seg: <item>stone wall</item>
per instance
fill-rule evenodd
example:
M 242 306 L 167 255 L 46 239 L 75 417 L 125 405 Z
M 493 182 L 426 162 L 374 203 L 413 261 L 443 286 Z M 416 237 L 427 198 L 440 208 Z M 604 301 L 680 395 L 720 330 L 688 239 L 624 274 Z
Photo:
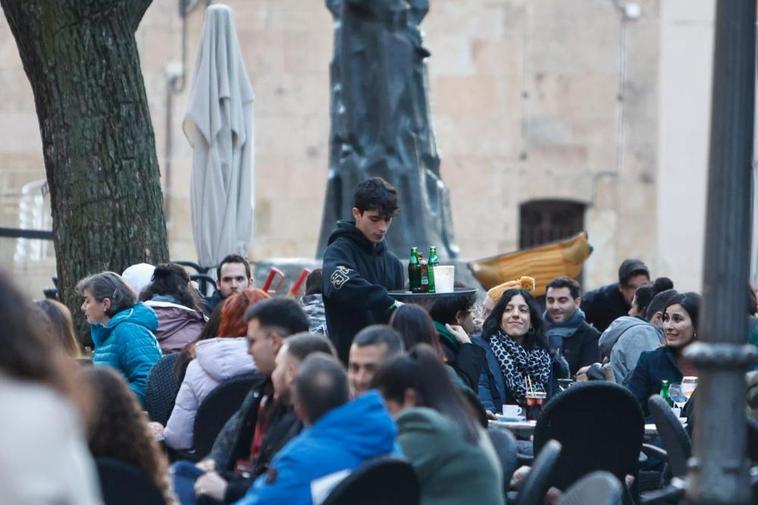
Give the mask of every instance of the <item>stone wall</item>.
M 660 102 L 661 42 L 676 44 L 677 39 L 662 34 L 660 0 L 638 0 L 639 13 L 622 11 L 612 0 L 432 0 L 430 13 L 422 25 L 432 56 L 429 63 L 432 110 L 442 162 L 442 175 L 450 187 L 456 238 L 464 258 L 488 256 L 518 248 L 519 205 L 532 199 L 561 198 L 586 204 L 585 224 L 595 251 L 587 265 L 585 280 L 589 287 L 613 280 L 618 262 L 633 254 L 657 266 L 661 198 L 658 192 L 660 125 L 668 104 Z M 285 0 L 230 0 L 251 80 L 256 92 L 256 223 L 251 258 L 312 256 L 316 249 L 326 179 L 329 126 L 328 66 L 332 48 L 332 19 L 321 1 Z M 170 186 L 164 189 L 170 200 L 170 249 L 173 258 L 194 259 L 189 213 L 190 148 L 181 130 L 187 91 L 174 96 L 170 128 L 166 130 L 167 72 L 181 57 L 181 24 L 176 0 L 154 0 L 137 34 L 163 176 L 167 168 L 167 131 L 173 139 Z M 44 177 L 40 143 L 31 93 L 5 20 L 0 21 L 0 224 L 16 226 L 18 193 L 25 182 Z M 14 241 L 0 238 L 0 261 L 25 278 L 34 269 L 35 280 L 24 284 L 36 294 L 54 270 L 54 261 L 13 264 Z M 203 14 L 201 9 L 188 17 L 187 73 L 190 85 Z

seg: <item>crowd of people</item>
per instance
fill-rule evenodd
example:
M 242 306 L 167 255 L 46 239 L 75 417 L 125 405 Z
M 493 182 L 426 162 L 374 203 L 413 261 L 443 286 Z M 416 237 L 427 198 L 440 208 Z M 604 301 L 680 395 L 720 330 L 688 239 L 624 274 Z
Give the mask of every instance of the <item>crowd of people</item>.
M 618 282 L 583 294 L 576 280 L 559 276 L 548 283 L 542 301 L 534 296 L 534 282 L 526 277 L 491 288 L 480 305 L 474 295 L 439 297 L 429 306 L 398 303 L 388 292 L 405 287 L 403 264 L 383 243 L 397 209 L 397 191 L 381 178 L 370 178 L 355 188 L 352 220 L 339 222 L 324 256 L 323 268 L 310 274 L 303 299 L 275 297 L 255 287 L 250 265 L 242 256 L 228 255 L 217 268 L 217 291 L 203 298 L 179 264 L 133 265 L 122 274 L 102 271 L 82 279 L 77 286 L 93 346 L 92 356 L 82 356 L 68 309 L 56 301 L 27 302 L 5 274 L 0 274 L 0 317 L 6 322 L 0 359 L 0 403 L 13 406 L 14 414 L 0 420 L 0 503 L 100 504 L 96 463 L 104 458 L 116 459 L 142 472 L 169 504 L 319 504 L 348 473 L 377 456 L 400 456 L 410 463 L 418 476 L 423 504 L 505 503 L 502 467 L 485 427 L 507 405 L 525 406 L 529 391 L 541 391 L 548 399 L 559 393 L 558 380 L 600 378 L 626 385 L 645 409 L 648 398 L 659 391 L 663 380 L 676 382 L 698 373 L 683 351 L 696 340 L 701 297 L 695 293 L 678 293 L 668 278 L 652 280 L 646 264 L 632 258 L 621 263 Z M 223 383 L 247 374 L 256 378 L 236 412 L 225 421 L 209 454 L 193 454 L 195 418 L 204 400 Z M 150 371 L 164 356 L 176 354 L 172 373 L 179 385 L 166 426 L 150 420 L 144 410 Z M 180 458 L 192 454 L 197 462 Z

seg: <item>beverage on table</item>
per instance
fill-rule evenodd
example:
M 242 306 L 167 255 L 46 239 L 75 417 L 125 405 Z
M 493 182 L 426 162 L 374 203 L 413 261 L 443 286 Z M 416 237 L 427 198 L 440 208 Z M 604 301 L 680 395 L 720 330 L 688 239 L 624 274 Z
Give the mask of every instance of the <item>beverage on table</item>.
M 428 282 L 428 293 L 436 293 L 436 286 L 434 272 L 435 267 L 439 265 L 439 261 L 437 253 L 435 246 L 430 246 L 428 264 L 427 270 Z
M 659 395 L 671 406 L 673 407 L 673 402 L 670 396 L 670 384 L 668 380 L 661 380 L 661 386 Z
M 527 390 L 526 395 L 526 420 L 536 420 L 540 417 L 547 394 L 546 392 L 542 391 Z
M 421 291 L 421 267 L 418 255 L 418 248 L 414 246 L 411 250 L 408 267 L 409 289 L 412 293 L 417 293 Z
M 429 283 L 428 270 L 428 264 L 426 259 L 425 261 L 423 254 L 419 253 L 418 252 L 418 256 L 420 265 L 420 292 L 424 293 L 428 292 Z
M 696 388 L 698 383 L 698 378 L 694 376 L 686 376 L 682 378 L 681 387 L 681 391 L 684 396 L 689 400 Z

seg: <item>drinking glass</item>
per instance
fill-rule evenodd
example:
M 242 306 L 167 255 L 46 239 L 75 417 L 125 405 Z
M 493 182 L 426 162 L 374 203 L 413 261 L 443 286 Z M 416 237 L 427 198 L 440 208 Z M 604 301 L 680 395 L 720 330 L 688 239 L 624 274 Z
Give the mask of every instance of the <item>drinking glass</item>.
M 526 396 L 526 420 L 536 420 L 540 417 L 546 397 L 546 393 L 542 391 L 527 391 Z
M 689 399 L 695 390 L 698 382 L 698 378 L 694 376 L 686 376 L 682 378 L 681 387 L 681 391 L 684 396 L 689 400 Z
M 673 403 L 675 408 L 681 409 L 687 403 L 688 397 L 683 394 L 682 384 L 678 383 L 671 383 L 669 390 L 669 395 Z

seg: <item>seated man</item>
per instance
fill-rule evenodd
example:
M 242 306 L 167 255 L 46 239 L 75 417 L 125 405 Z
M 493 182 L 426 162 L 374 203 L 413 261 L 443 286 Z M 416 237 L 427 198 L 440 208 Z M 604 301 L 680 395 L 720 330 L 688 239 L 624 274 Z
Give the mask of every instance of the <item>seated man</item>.
M 209 317 L 220 303 L 231 295 L 240 292 L 249 287 L 253 287 L 253 281 L 251 269 L 249 262 L 244 258 L 236 254 L 230 254 L 223 258 L 216 270 L 217 276 L 218 289 L 209 297 L 203 299 L 203 312 Z
M 403 343 L 399 334 L 393 329 L 386 325 L 371 325 L 360 331 L 355 337 L 350 347 L 348 367 L 348 379 L 353 395 L 357 396 L 366 392 L 370 387 L 371 382 L 376 372 L 385 361 L 403 352 Z
M 308 357 L 301 365 L 294 383 L 294 399 L 295 409 L 307 429 L 291 441 L 275 456 L 267 473 L 259 477 L 243 499 L 236 503 L 240 505 L 274 504 L 307 505 L 321 502 L 338 482 L 366 460 L 394 452 L 397 429 L 377 391 L 370 391 L 351 401 L 347 377 L 340 363 L 332 357 L 317 353 Z
M 209 471 L 197 480 L 194 487 L 197 496 L 206 496 L 204 503 L 231 503 L 241 498 L 245 494 L 256 477 L 265 472 L 274 454 L 301 432 L 303 425 L 295 414 L 292 402 L 292 388 L 295 377 L 302 362 L 308 355 L 319 352 L 336 357 L 336 352 L 328 339 L 322 335 L 302 333 L 287 337 L 276 356 L 276 366 L 271 375 L 274 391 L 274 401 L 277 405 L 278 412 L 263 439 L 261 451 L 255 461 L 251 462 L 251 472 L 241 472 Z
M 585 320 L 601 332 L 605 331 L 616 318 L 627 315 L 635 293 L 638 288 L 650 282 L 650 276 L 648 268 L 640 259 L 625 259 L 618 269 L 618 283 L 613 283 L 585 293 L 583 298 L 582 308 L 585 313 Z

